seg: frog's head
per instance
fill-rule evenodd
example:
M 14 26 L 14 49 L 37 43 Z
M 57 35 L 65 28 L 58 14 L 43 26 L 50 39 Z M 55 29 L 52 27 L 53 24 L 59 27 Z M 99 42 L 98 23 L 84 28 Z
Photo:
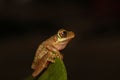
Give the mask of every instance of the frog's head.
M 57 33 L 56 38 L 57 36 L 57 39 L 55 47 L 59 50 L 64 49 L 62 48 L 66 48 L 65 47 L 70 40 L 75 37 L 75 36 L 74 32 L 65 30 L 66 29 L 60 29 Z
M 58 42 L 62 42 L 70 40 L 73 38 L 74 38 L 75 34 L 71 31 L 68 31 L 64 29 L 60 29 L 57 34 Z

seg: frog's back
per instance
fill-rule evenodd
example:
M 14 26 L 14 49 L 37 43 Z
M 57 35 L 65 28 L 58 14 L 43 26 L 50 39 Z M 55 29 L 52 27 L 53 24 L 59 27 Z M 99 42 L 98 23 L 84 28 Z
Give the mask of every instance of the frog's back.
M 46 48 L 47 46 L 52 44 L 53 42 L 53 37 L 50 37 L 50 38 L 43 42 L 39 45 L 35 55 L 34 60 L 31 67 L 33 68 L 31 69 L 35 69 L 39 63 L 39 62 L 42 58 L 43 57 L 48 53 L 48 49 Z

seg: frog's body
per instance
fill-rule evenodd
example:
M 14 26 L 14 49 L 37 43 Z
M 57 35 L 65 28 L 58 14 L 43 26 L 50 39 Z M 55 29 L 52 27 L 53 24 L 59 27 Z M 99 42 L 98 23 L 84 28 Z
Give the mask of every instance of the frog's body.
M 31 68 L 35 70 L 34 71 L 32 75 L 34 77 L 35 77 L 41 73 L 44 69 L 45 68 L 47 67 L 49 62 L 56 62 L 53 60 L 57 57 L 61 59 L 63 59 L 63 57 L 60 53 L 59 50 L 60 50 L 64 49 L 69 41 L 73 38 L 74 38 L 75 35 L 74 34 L 72 31 L 67 31 L 63 29 L 60 29 L 57 34 L 56 34 L 45 41 L 39 46 L 36 52 L 34 60 L 31 67 L 33 67 Z

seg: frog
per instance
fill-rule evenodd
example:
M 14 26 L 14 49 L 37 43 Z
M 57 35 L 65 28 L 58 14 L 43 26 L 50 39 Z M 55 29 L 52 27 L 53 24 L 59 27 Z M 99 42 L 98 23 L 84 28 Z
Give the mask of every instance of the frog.
M 63 60 L 63 56 L 60 51 L 64 49 L 71 40 L 75 37 L 75 33 L 73 31 L 69 31 L 64 29 L 59 29 L 56 34 L 52 36 L 46 40 L 41 43 L 38 47 L 35 54 L 34 59 L 32 63 L 31 68 L 34 70 L 32 74 L 33 77 L 37 77 L 41 72 L 43 72 L 44 69 L 48 67 L 50 63 L 55 63 L 55 58 L 60 58 L 58 59 Z

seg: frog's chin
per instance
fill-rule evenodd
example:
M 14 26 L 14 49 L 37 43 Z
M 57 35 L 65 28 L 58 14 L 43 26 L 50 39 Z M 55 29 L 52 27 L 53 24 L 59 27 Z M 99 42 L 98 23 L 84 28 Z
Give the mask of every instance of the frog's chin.
M 57 45 L 55 45 L 55 46 L 57 50 L 61 50 L 65 48 L 68 43 L 71 39 L 57 43 Z

